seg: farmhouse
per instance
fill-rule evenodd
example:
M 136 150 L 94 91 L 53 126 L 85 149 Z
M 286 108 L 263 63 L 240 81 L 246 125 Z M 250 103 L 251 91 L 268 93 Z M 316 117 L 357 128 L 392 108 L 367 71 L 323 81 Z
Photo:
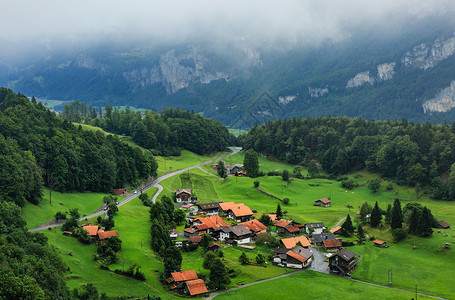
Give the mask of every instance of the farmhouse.
M 265 233 L 267 228 L 267 227 L 258 220 L 256 219 L 252 219 L 254 220 L 244 222 L 239 224 L 244 226 L 251 230 L 253 233 L 257 235 L 261 233 Z
M 233 219 L 237 222 L 241 222 L 248 221 L 250 220 L 253 214 L 253 213 L 250 208 L 242 203 L 237 204 L 234 202 L 226 202 L 224 203 L 219 203 L 219 204 L 221 208 L 226 214 L 229 218 Z
M 194 244 L 199 245 L 202 239 L 202 236 L 190 236 L 189 239 L 190 242 Z
M 213 242 L 208 246 L 207 251 L 211 251 L 216 252 L 220 249 L 220 245 L 214 242 Z
M 98 235 L 97 234 L 99 227 L 97 226 L 85 225 L 87 226 L 83 226 L 82 228 L 87 231 L 87 236 L 91 237 L 89 238 L 94 238 Z
M 279 248 L 275 250 L 276 255 L 273 258 L 273 263 L 280 264 L 286 267 L 290 268 L 294 268 L 301 269 L 310 265 L 312 260 L 312 253 L 308 250 L 300 246 L 296 246 L 291 249 Z
M 108 238 L 112 236 L 119 236 L 118 231 L 116 230 L 110 231 L 106 231 L 100 230 L 97 232 L 98 238 L 99 240 L 103 240 Z
M 209 215 L 216 215 L 220 209 L 220 207 L 219 203 L 215 202 L 211 202 L 213 203 L 209 203 L 201 204 L 203 203 L 198 203 L 199 210 L 203 212 L 204 214 Z
M 112 189 L 111 192 L 112 195 L 120 195 L 125 196 L 126 194 L 126 190 L 124 189 Z
M 227 227 L 229 226 L 221 217 L 217 215 L 207 217 L 203 218 L 195 218 L 193 221 L 193 228 L 195 228 L 198 230 L 198 234 L 210 233 L 222 226 Z
M 337 252 L 341 247 L 340 241 L 337 239 L 331 239 L 329 240 L 323 240 L 323 241 L 322 245 L 326 252 Z
M 202 279 L 196 279 L 194 280 L 186 281 L 185 284 L 185 292 L 186 292 L 192 296 L 202 295 L 203 294 L 208 293 L 207 287 Z
M 321 246 L 322 245 L 324 240 L 333 240 L 335 239 L 335 235 L 332 233 L 322 233 L 320 234 L 315 234 L 311 235 L 310 240 L 311 242 L 317 246 Z
M 184 235 L 185 237 L 198 236 L 199 234 L 199 232 L 197 228 L 185 228 L 184 231 Z
M 191 196 L 191 189 L 175 189 L 174 192 L 176 196 L 176 201 L 179 202 L 185 202 L 189 200 Z
M 338 251 L 335 255 L 329 258 L 329 267 L 331 271 L 336 273 L 341 272 L 341 273 L 346 275 L 352 271 L 356 265 L 355 257 L 355 253 L 354 253 L 346 248 L 342 248 L 344 249 Z
M 282 234 L 291 235 L 295 235 L 301 233 L 301 229 L 303 228 L 303 225 L 289 220 L 281 219 L 277 221 L 276 221 L 274 225 L 275 225 L 277 229 L 277 233 Z
M 326 207 L 330 207 L 331 205 L 331 200 L 327 199 L 328 198 L 325 198 L 318 200 L 314 202 L 314 206 Z
M 243 167 L 243 165 L 241 164 L 237 164 L 233 165 L 229 165 L 227 166 L 228 172 L 228 173 L 232 175 L 239 172 Z
M 301 243 L 302 247 L 307 248 L 311 245 L 310 244 L 308 240 L 305 236 L 297 236 L 299 237 L 294 237 L 283 239 L 280 240 L 281 244 L 287 249 L 291 249 L 296 246 L 299 242 Z
M 243 244 L 252 243 L 253 241 L 254 234 L 251 230 L 246 227 L 242 225 L 235 225 L 237 226 L 227 227 L 222 227 L 218 228 L 214 235 L 216 237 L 221 241 L 225 241 L 230 244 L 231 244 L 235 242 L 238 244 Z
M 379 240 L 374 240 L 373 242 L 375 246 L 380 247 L 388 248 L 388 244 L 387 246 L 386 242 Z
M 321 234 L 326 228 L 324 224 L 325 223 L 320 222 L 318 223 L 309 223 L 305 224 L 306 232 L 309 234 L 313 233 L 316 234 Z M 314 232 L 309 232 L 312 230 Z
M 438 228 L 443 229 L 448 229 L 450 228 L 450 224 L 443 220 L 439 220 L 438 223 Z
M 174 240 L 178 238 L 178 231 L 174 229 L 170 230 L 169 231 L 169 235 L 172 241 L 173 240 Z
M 198 277 L 195 271 L 193 270 L 188 270 L 190 271 L 175 272 L 171 273 L 171 277 L 166 280 L 172 289 L 177 289 L 181 290 L 185 288 L 185 282 L 198 279 Z

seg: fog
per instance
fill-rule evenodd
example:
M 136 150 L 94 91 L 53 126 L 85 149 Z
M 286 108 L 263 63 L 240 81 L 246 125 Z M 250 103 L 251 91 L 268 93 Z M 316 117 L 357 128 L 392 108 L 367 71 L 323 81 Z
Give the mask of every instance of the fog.
M 286 40 L 296 43 L 316 43 L 323 40 L 338 41 L 350 36 L 358 29 L 366 26 L 382 30 L 400 30 L 408 21 L 435 15 L 454 12 L 455 6 L 451 0 L 413 1 L 387 0 L 383 1 L 321 0 L 260 1 L 214 0 L 143 1 L 137 0 L 122 1 L 108 0 L 27 0 L 3 0 L 0 21 L 0 53 L 12 52 L 17 53 L 11 46 L 26 42 L 30 50 L 34 44 L 50 48 L 56 45 L 89 45 L 105 41 L 128 42 L 135 40 L 174 42 L 192 41 L 203 39 L 217 41 L 241 40 L 253 43 L 268 43 L 278 40 Z

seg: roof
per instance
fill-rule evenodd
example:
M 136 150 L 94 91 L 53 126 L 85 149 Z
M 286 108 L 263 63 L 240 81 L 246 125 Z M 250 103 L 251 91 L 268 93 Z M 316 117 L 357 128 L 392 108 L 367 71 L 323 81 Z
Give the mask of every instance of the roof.
M 168 231 L 170 232 L 168 233 L 173 234 L 178 234 L 178 231 L 174 229 Z
M 325 227 L 325 226 L 323 222 L 318 222 L 320 223 L 308 223 L 304 224 L 307 226 L 305 227 L 314 228 L 321 228 Z
M 440 226 L 446 228 L 450 227 L 450 224 L 443 220 L 439 220 L 438 223 Z
M 304 262 L 308 259 L 304 257 L 299 254 L 296 253 L 290 250 L 285 254 L 303 263 Z
M 376 240 L 373 241 L 374 243 L 375 244 L 381 245 L 385 243 L 384 241 Z
M 215 246 L 218 247 L 220 247 L 220 245 L 214 242 L 211 243 L 211 245 L 210 243 L 208 247 L 211 248 Z
M 191 296 L 203 294 L 208 292 L 207 288 L 203 280 L 201 279 L 194 279 L 196 280 L 191 280 L 186 282 L 187 287 L 189 292 Z
M 242 203 L 236 204 L 236 203 L 232 201 L 232 202 L 219 203 L 220 206 L 223 211 L 226 211 L 231 210 L 237 218 L 238 217 L 252 215 L 253 213 L 249 207 Z
M 173 191 L 175 192 L 174 193 L 178 195 L 178 194 L 183 193 L 183 192 L 191 195 L 191 189 L 177 189 Z
M 229 227 L 222 226 L 218 228 L 217 231 L 224 231 L 222 232 L 227 233 L 231 232 L 231 231 L 230 227 Z
M 290 226 L 286 226 L 285 229 L 289 231 L 291 233 L 296 233 L 300 232 L 300 228 L 297 227 L 293 225 L 288 225 Z
M 330 230 L 330 232 L 335 234 L 335 233 L 341 229 L 341 227 L 339 226 L 337 226 L 333 228 Z
M 272 222 L 276 220 L 276 214 L 269 214 L 267 215 L 271 218 Z
M 291 221 L 283 219 L 279 219 L 281 220 L 276 221 L 274 225 L 277 227 L 285 227 L 291 224 Z
M 189 271 L 175 272 L 171 273 L 171 276 L 175 282 L 187 281 L 197 279 L 199 278 L 194 270 L 187 270 Z
M 88 232 L 87 235 L 92 236 L 96 236 L 97 232 L 99 228 L 98 226 L 86 225 L 88 226 L 83 226 L 82 228 Z
M 231 201 L 229 202 L 223 202 L 219 203 L 219 205 L 223 211 L 226 211 L 230 209 L 230 208 L 235 206 L 236 205 L 235 202 Z
M 283 239 L 281 241 L 286 248 L 289 249 L 290 249 L 296 246 L 299 241 L 301 243 L 303 247 L 309 247 L 310 245 L 309 241 L 308 240 L 305 236 L 298 236 L 300 237 L 295 237 Z
M 185 227 L 184 232 L 190 233 L 191 234 L 196 232 L 197 230 L 194 228 L 186 228 Z
M 341 246 L 338 240 L 336 239 L 332 239 L 330 240 L 324 240 L 323 243 L 325 248 L 332 248 L 341 247 Z
M 335 239 L 335 235 L 332 233 L 324 233 L 320 234 L 314 234 L 313 233 L 312 238 L 315 243 L 320 243 L 324 241 L 325 240 L 331 240 Z
M 112 236 L 119 236 L 118 231 L 116 230 L 110 231 L 106 231 L 100 230 L 99 229 L 98 234 L 99 239 L 106 239 Z
M 211 228 L 214 230 L 222 226 L 227 227 L 229 226 L 221 217 L 217 215 L 212 215 L 214 216 L 211 216 L 203 218 L 197 218 L 193 220 L 193 224 L 195 222 L 199 222 L 206 226 L 204 229 L 207 228 Z M 199 226 L 198 229 L 200 229 Z M 196 227 L 198 226 L 197 224 Z
M 341 258 L 346 261 L 350 261 L 350 260 L 354 259 L 355 255 L 355 253 L 346 248 L 344 248 L 335 254 Z
M 201 242 L 202 236 L 190 236 L 189 239 L 190 242 L 197 244 Z
M 238 225 L 230 227 L 231 232 L 238 237 L 245 235 L 251 234 L 252 232 L 246 227 L 242 225 Z
M 331 200 L 327 199 L 328 198 L 325 198 L 318 200 L 315 202 L 319 201 L 325 204 L 327 204 L 331 203 Z
M 203 210 L 214 209 L 219 209 L 220 207 L 219 203 L 215 202 L 211 202 L 213 203 L 200 203 L 199 202 L 198 207 Z
M 257 219 L 253 219 L 253 220 L 241 223 L 239 224 L 246 227 L 252 231 L 255 232 L 259 232 L 267 229 L 267 227 L 258 220 Z
M 181 207 L 183 208 L 189 208 L 193 205 L 191 204 L 187 204 L 183 206 Z

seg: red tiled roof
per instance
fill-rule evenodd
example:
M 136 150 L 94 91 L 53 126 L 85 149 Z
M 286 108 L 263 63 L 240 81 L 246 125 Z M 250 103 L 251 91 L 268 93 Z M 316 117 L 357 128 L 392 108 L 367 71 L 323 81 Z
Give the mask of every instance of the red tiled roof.
M 175 272 L 171 273 L 171 276 L 175 282 L 178 282 L 191 280 L 198 279 L 198 277 L 195 271 L 193 270 L 187 270 L 189 271 Z
M 227 202 L 223 203 L 219 203 L 220 206 L 223 211 L 226 211 L 231 210 L 237 218 L 238 217 L 252 215 L 253 213 L 249 207 L 242 203 L 237 204 L 234 202 Z
M 214 242 L 213 242 L 209 245 L 209 249 L 210 248 L 214 246 L 220 247 L 219 244 L 218 244 Z
M 341 228 L 340 226 L 337 226 L 330 230 L 331 233 L 335 233 L 339 231 Z
M 326 248 L 332 248 L 341 247 L 341 246 L 338 240 L 337 239 L 333 239 L 331 240 L 323 240 L 324 246 Z
M 186 193 L 190 195 L 191 195 L 191 189 L 178 189 L 174 190 L 174 192 L 177 196 L 178 195 L 181 193 Z
M 384 241 L 376 240 L 374 240 L 374 244 L 376 244 L 380 245 L 384 244 Z
M 221 217 L 217 215 L 212 215 L 214 216 L 211 216 L 203 218 L 197 218 L 192 222 L 200 222 L 207 227 L 203 228 L 202 226 L 201 229 L 203 229 L 210 228 L 214 230 L 215 230 L 222 226 L 224 227 L 228 227 L 229 226 Z M 198 226 L 200 225 L 196 225 L 196 226 L 199 230 L 200 229 Z
M 309 247 L 310 245 L 309 241 L 308 240 L 305 236 L 298 236 L 300 237 L 295 237 L 283 239 L 281 241 L 285 247 L 285 248 L 290 249 L 296 246 L 296 245 L 299 241 L 301 243 L 303 247 Z
M 197 230 L 194 228 L 186 228 L 185 227 L 184 232 L 190 233 L 191 234 L 196 232 Z
M 271 219 L 273 223 L 276 219 L 276 214 L 268 214 L 268 215 Z
M 289 231 L 291 233 L 298 233 L 300 230 L 301 229 L 297 227 L 292 225 L 289 225 L 284 228 Z
M 99 228 L 98 226 L 86 225 L 88 226 L 85 226 L 81 227 L 88 232 L 87 235 L 90 236 L 96 236 Z
M 195 280 L 187 281 L 186 284 L 189 292 L 191 296 L 203 294 L 208 292 L 207 288 L 203 280 L 201 279 L 197 279 Z
M 290 250 L 285 254 L 303 263 L 304 262 L 308 259 Z
M 106 239 L 112 236 L 119 236 L 119 235 L 117 230 L 109 231 L 104 231 L 100 230 L 99 229 L 98 234 L 99 239 Z
M 202 236 L 190 236 L 189 239 L 189 241 L 195 244 L 197 244 L 201 242 Z
M 258 220 L 257 219 L 253 219 L 253 220 L 241 223 L 239 224 L 246 227 L 252 231 L 256 233 L 267 229 L 267 227 Z
M 325 204 L 331 203 L 331 200 L 327 199 L 328 198 L 325 198 L 318 200 Z
M 275 226 L 278 227 L 284 227 L 288 226 L 291 222 L 291 221 L 283 219 L 279 219 L 281 220 L 276 221 Z

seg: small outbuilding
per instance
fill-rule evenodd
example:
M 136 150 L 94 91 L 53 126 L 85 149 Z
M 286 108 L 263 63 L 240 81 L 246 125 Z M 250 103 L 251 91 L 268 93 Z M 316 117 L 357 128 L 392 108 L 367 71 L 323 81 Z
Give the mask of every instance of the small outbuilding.
M 324 199 L 320 199 L 314 202 L 314 206 L 326 207 L 330 207 L 331 205 L 331 200 L 327 198 L 322 198 Z
M 443 220 L 439 220 L 438 223 L 438 228 L 443 229 L 449 229 L 451 225 L 445 221 Z

